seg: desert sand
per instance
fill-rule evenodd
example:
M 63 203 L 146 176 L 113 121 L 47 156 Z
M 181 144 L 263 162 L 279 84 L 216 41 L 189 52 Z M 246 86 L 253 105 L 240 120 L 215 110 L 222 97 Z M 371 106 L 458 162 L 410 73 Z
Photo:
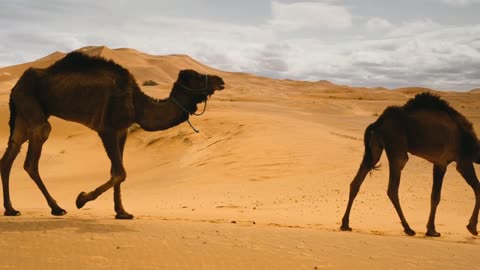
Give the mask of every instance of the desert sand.
M 353 233 L 338 230 L 348 197 L 349 185 L 363 157 L 363 131 L 388 105 L 400 105 L 416 94 L 427 89 L 411 87 L 402 89 L 364 88 L 336 85 L 327 81 L 311 82 L 271 79 L 243 73 L 231 73 L 213 69 L 185 55 L 153 56 L 131 49 L 110 49 L 106 47 L 85 47 L 83 52 L 112 59 L 130 70 L 140 86 L 145 80 L 155 80 L 160 85 L 141 88 L 155 98 L 166 98 L 179 70 L 187 68 L 223 77 L 227 88 L 211 97 L 205 115 L 191 118 L 192 124 L 201 131 L 197 135 L 186 123 L 162 132 L 131 131 L 127 142 L 124 159 L 128 176 L 123 186 L 123 200 L 126 210 L 137 216 L 133 221 L 114 220 L 112 190 L 79 210 L 74 206 L 76 197 L 80 191 L 90 191 L 109 179 L 109 161 L 96 133 L 76 123 L 50 118 L 53 130 L 44 147 L 40 165 L 40 172 L 49 191 L 68 215 L 54 218 L 40 191 L 23 170 L 26 143 L 12 168 L 11 193 L 13 206 L 23 213 L 18 217 L 0 217 L 0 269 L 480 269 L 480 241 L 465 229 L 474 205 L 474 194 L 451 163 L 445 177 L 436 223 L 441 238 L 424 237 L 429 210 L 433 165 L 412 155 L 402 174 L 400 198 L 406 217 L 417 236 L 406 236 L 395 211 L 386 194 L 388 171 L 386 166 L 368 176 L 354 204 L 350 221 Z M 0 142 L 5 148 L 8 140 L 8 97 L 11 89 L 26 68 L 48 66 L 66 54 L 57 52 L 33 62 L 0 69 Z M 480 128 L 480 92 L 434 91 L 472 121 L 478 134 Z M 388 164 L 383 154 L 381 164 Z

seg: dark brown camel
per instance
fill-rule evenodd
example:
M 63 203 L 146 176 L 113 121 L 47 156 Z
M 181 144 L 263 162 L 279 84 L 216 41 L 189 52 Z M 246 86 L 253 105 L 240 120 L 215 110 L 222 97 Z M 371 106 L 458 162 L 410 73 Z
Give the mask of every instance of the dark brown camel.
M 218 76 L 201 74 L 192 70 L 181 70 L 168 98 L 164 100 L 156 100 L 144 94 L 137 85 L 134 78 L 126 69 L 115 63 L 99 57 L 91 57 L 78 52 L 72 52 L 46 69 L 28 69 L 21 77 L 10 94 L 10 135 L 7 149 L 1 160 L 1 173 L 5 211 L 4 215 L 9 216 L 21 215 L 12 206 L 9 194 L 9 176 L 13 162 L 20 150 L 21 145 L 28 140 L 29 144 L 24 168 L 42 192 L 46 199 L 53 215 L 63 215 L 67 212 L 60 207 L 47 190 L 39 174 L 38 165 L 43 145 L 52 129 L 47 119 L 52 115 L 70 121 L 81 123 L 99 134 L 111 163 L 111 179 L 91 192 L 79 194 L 76 200 L 76 207 L 81 208 L 88 202 L 95 199 L 110 188 L 114 186 L 114 207 L 117 219 L 132 219 L 134 216 L 125 211 L 121 199 L 121 183 L 127 178 L 123 163 L 123 153 L 128 128 L 135 123 L 139 124 L 144 130 L 151 131 L 165 130 L 188 120 L 189 116 L 197 110 L 197 103 L 205 102 L 215 91 L 224 89 L 224 81 Z
M 470 122 L 447 103 L 435 95 L 428 93 L 420 93 L 401 107 L 393 106 L 387 108 L 377 120 L 366 128 L 364 138 L 365 150 L 362 162 L 359 169 L 350 186 L 350 192 L 348 204 L 342 220 L 341 230 L 350 231 L 349 222 L 349 216 L 353 202 L 366 176 L 376 165 L 379 160 L 384 149 L 387 155 L 390 172 L 388 190 L 388 196 L 393 204 L 400 218 L 405 233 L 409 235 L 415 235 L 415 231 L 410 228 L 400 206 L 398 194 L 401 172 L 408 160 L 408 153 L 421 157 L 433 163 L 433 186 L 431 196 L 431 209 L 427 225 L 427 236 L 439 237 L 440 235 L 435 228 L 435 213 L 440 200 L 441 188 L 447 165 L 456 161 L 456 169 L 471 187 L 475 194 L 475 207 L 466 229 L 474 235 L 478 235 L 477 224 L 480 205 L 480 185 L 475 173 L 473 163 L 480 163 L 480 144 Z

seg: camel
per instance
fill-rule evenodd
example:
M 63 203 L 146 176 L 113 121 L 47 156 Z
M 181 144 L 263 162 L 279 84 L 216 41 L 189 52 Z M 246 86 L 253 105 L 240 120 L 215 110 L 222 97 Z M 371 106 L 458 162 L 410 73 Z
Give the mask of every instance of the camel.
M 88 202 L 94 200 L 110 188 L 114 187 L 114 209 L 116 213 L 115 219 L 131 219 L 135 217 L 124 209 L 121 198 L 121 184 L 126 178 L 126 172 L 123 163 L 123 153 L 129 127 L 135 123 L 147 131 L 158 131 L 168 129 L 188 120 L 190 115 L 196 112 L 198 103 L 206 102 L 215 91 L 224 89 L 224 81 L 220 76 L 201 74 L 193 70 L 181 70 L 168 98 L 161 100 L 157 100 L 146 95 L 140 89 L 131 73 L 116 63 L 100 57 L 91 57 L 79 52 L 72 52 L 49 67 L 44 69 L 31 68 L 25 71 L 12 90 L 9 103 L 10 109 L 10 134 L 7 148 L 2 158 L 0 167 L 3 190 L 5 216 L 17 216 L 21 213 L 13 208 L 9 192 L 9 178 L 12 165 L 24 142 L 29 141 L 24 168 L 43 194 L 51 210 L 52 215 L 61 216 L 66 214 L 49 193 L 39 174 L 38 165 L 43 145 L 48 138 L 51 128 L 48 120 L 51 115 L 67 120 L 80 123 L 97 132 L 111 162 L 110 178 L 107 182 L 90 192 L 81 192 L 76 199 L 76 206 L 80 209 Z
M 346 231 L 352 230 L 349 226 L 349 217 L 353 202 L 367 174 L 375 169 L 383 151 L 385 149 L 389 165 L 389 175 L 388 196 L 396 210 L 406 234 L 412 236 L 416 234 L 410 227 L 401 209 L 398 194 L 401 172 L 408 160 L 408 153 L 425 159 L 433 163 L 433 185 L 431 195 L 431 208 L 428 220 L 426 236 L 437 237 L 442 235 L 435 230 L 435 214 L 440 201 L 442 184 L 447 167 L 452 162 L 456 162 L 456 168 L 475 193 L 475 204 L 472 215 L 467 226 L 468 231 L 474 235 L 478 235 L 477 226 L 480 203 L 480 185 L 474 170 L 473 162 L 480 163 L 480 143 L 474 131 L 472 124 L 462 115 L 450 106 L 446 101 L 431 93 L 425 92 L 417 95 L 403 106 L 395 106 L 387 107 L 377 120 L 366 128 L 364 136 L 365 149 L 362 162 L 358 171 L 350 185 L 350 191 L 348 203 L 342 221 L 341 230 Z

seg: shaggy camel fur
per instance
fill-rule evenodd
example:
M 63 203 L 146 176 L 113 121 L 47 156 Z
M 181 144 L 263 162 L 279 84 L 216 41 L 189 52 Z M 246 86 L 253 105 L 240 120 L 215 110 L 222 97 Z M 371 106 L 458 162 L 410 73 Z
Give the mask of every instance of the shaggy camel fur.
M 48 138 L 51 128 L 48 119 L 51 115 L 70 121 L 78 122 L 97 132 L 101 139 L 111 163 L 110 180 L 89 193 L 82 192 L 77 196 L 76 205 L 80 209 L 89 201 L 93 200 L 112 187 L 114 187 L 114 207 L 117 219 L 132 219 L 133 215 L 124 210 L 121 199 L 121 183 L 127 178 L 123 163 L 123 153 L 129 127 L 136 122 L 145 130 L 150 131 L 165 130 L 188 120 L 189 116 L 197 110 L 197 104 L 206 101 L 215 91 L 224 89 L 224 81 L 218 76 L 201 74 L 192 70 L 181 70 L 168 98 L 164 100 L 156 100 L 146 95 L 141 91 L 134 78 L 126 69 L 115 63 L 100 57 L 91 57 L 78 52 L 72 52 L 46 69 L 37 69 L 31 68 L 25 71 L 13 89 L 10 96 L 10 135 L 7 148 L 2 158 L 0 167 L 2 182 L 5 212 L 5 216 L 17 216 L 21 213 L 13 208 L 9 193 L 9 178 L 12 164 L 24 142 L 29 141 L 27 156 L 23 167 L 42 192 L 47 201 L 53 215 L 63 215 L 67 212 L 60 207 L 47 190 L 39 174 L 38 165 L 43 145 Z
M 408 153 L 421 157 L 433 163 L 433 186 L 431 196 L 431 209 L 427 225 L 426 236 L 439 237 L 440 235 L 435 228 L 435 216 L 437 207 L 440 201 L 441 188 L 447 165 L 456 161 L 456 168 L 473 190 L 475 195 L 475 205 L 470 219 L 467 228 L 472 235 L 478 235 L 477 224 L 480 205 L 480 185 L 474 170 L 473 162 L 480 163 L 480 144 L 470 122 L 453 108 L 445 101 L 430 93 L 420 93 L 401 107 L 393 106 L 386 109 L 377 120 L 366 128 L 364 139 L 365 151 L 361 165 L 350 186 L 350 192 L 348 204 L 342 220 L 341 230 L 350 231 L 349 222 L 349 216 L 353 202 L 368 172 L 374 169 L 384 149 L 387 155 L 390 172 L 388 190 L 388 195 L 398 214 L 406 234 L 415 236 L 415 232 L 410 228 L 400 206 L 398 194 L 401 172 L 408 160 Z

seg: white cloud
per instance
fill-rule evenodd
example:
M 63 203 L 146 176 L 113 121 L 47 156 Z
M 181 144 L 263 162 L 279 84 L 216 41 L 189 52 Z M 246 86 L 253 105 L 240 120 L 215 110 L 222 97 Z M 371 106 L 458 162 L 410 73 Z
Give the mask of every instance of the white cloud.
M 423 86 L 438 89 L 462 89 L 466 90 L 480 86 L 480 73 L 477 68 L 480 64 L 480 51 L 478 39 L 480 35 L 480 25 L 475 26 L 455 27 L 444 26 L 419 32 L 409 31 L 410 35 L 406 35 L 407 31 L 403 31 L 404 35 L 386 36 L 379 40 L 359 39 L 352 39 L 347 42 L 327 44 L 320 39 L 289 40 L 288 44 L 290 48 L 295 48 L 283 55 L 288 65 L 288 71 L 282 74 L 290 78 L 311 80 L 315 81 L 323 79 L 331 80 L 337 83 L 352 85 L 399 87 L 410 86 Z
M 251 71 L 255 61 L 252 57 L 268 43 L 274 39 L 273 34 L 267 28 L 214 22 L 203 20 L 157 16 L 153 17 L 146 17 L 129 23 L 123 31 L 129 34 L 125 38 L 126 46 L 136 48 L 142 51 L 154 54 L 174 54 L 178 53 L 187 54 L 209 65 L 231 71 Z
M 366 23 L 366 27 L 368 31 L 373 32 L 386 31 L 392 28 L 392 23 L 387 20 L 383 18 L 379 18 L 375 17 L 376 18 L 370 18 Z
M 289 70 L 288 63 L 288 55 L 291 49 L 289 46 L 281 42 L 267 44 L 261 49 L 253 57 L 256 63 L 253 67 L 253 71 L 257 73 L 261 73 L 265 75 L 272 76 L 280 76 Z
M 480 0 L 443 0 L 441 1 L 449 5 L 456 6 L 467 6 L 472 4 L 476 4 L 480 3 Z
M 393 37 L 408 36 L 412 36 L 436 30 L 442 28 L 442 26 L 435 22 L 430 19 L 424 19 L 420 20 L 416 20 L 404 22 L 399 25 L 393 27 L 391 32 L 389 32 L 388 36 Z
M 352 24 L 352 16 L 348 10 L 345 7 L 328 3 L 316 2 L 306 2 L 284 3 L 276 1 L 272 1 L 272 19 L 270 22 L 275 29 L 281 31 L 295 31 L 301 29 L 316 29 L 320 28 L 337 29 L 342 29 L 350 27 Z
M 110 47 L 129 47 L 153 54 L 184 53 L 206 64 L 223 70 L 249 72 L 279 78 L 288 78 L 314 81 L 324 79 L 343 84 L 354 85 L 397 87 L 416 85 L 442 89 L 469 89 L 480 86 L 480 23 L 453 27 L 434 19 L 415 19 L 406 15 L 399 19 L 385 14 L 385 18 L 360 16 L 359 8 L 352 3 L 348 9 L 339 5 L 342 1 L 274 0 L 271 5 L 272 10 L 255 24 L 219 21 L 213 16 L 199 17 L 159 14 L 155 12 L 127 14 L 126 7 L 121 10 L 125 13 L 118 15 L 114 9 L 111 16 L 103 16 L 107 9 L 99 5 L 91 9 L 86 4 L 83 13 L 88 14 L 87 20 L 84 15 L 73 16 L 67 12 L 42 12 L 27 5 L 16 11 L 11 3 L 9 10 L 0 10 L 0 23 L 7 27 L 0 27 L 0 66 L 34 60 L 57 50 L 66 52 L 87 45 L 106 45 Z M 440 7 L 450 8 L 437 2 Z

